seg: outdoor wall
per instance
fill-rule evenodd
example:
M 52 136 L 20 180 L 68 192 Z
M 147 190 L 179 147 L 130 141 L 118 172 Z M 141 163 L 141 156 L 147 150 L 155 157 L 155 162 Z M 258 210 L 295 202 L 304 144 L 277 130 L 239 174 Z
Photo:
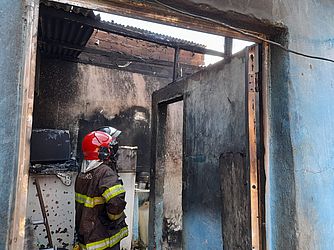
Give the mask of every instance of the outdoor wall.
M 291 54 L 271 46 L 270 81 L 264 93 L 268 98 L 265 124 L 268 128 L 266 136 L 266 175 L 267 179 L 266 200 L 266 213 L 267 241 L 268 249 L 300 249 L 304 250 L 315 249 L 332 249 L 334 244 L 334 214 L 332 209 L 334 202 L 334 151 L 334 135 L 332 131 L 334 123 L 333 95 L 334 63 L 311 59 Z M 278 41 L 287 44 L 289 48 L 305 53 L 334 59 L 334 28 L 333 24 L 334 4 L 332 0 L 307 1 L 301 0 L 295 0 L 269 1 L 265 0 L 255 1 L 242 0 L 234 1 L 204 0 L 190 0 L 186 4 L 193 4 L 194 9 L 203 15 L 203 4 L 207 6 L 207 10 L 216 13 L 216 17 L 228 16 L 218 12 L 222 11 L 236 17 L 239 13 L 249 28 L 257 29 L 255 19 L 263 23 L 283 25 L 287 28 L 288 33 L 284 36 L 272 37 Z M 237 22 L 230 22 L 237 26 L 241 24 Z M 250 21 L 246 20 L 253 20 L 253 27 Z
M 26 28 L 23 22 L 23 16 L 25 16 L 25 9 L 23 5 L 24 1 L 0 1 L 0 21 L 1 25 L 0 32 L 0 137 L 0 183 L 1 189 L 0 196 L 1 200 L 0 211 L 0 249 L 6 249 L 9 238 L 10 225 L 12 224 L 12 216 L 14 209 L 14 205 L 18 167 L 18 155 L 20 131 L 20 118 L 22 114 L 22 99 L 24 95 L 23 90 L 23 82 L 24 64 L 23 60 L 24 56 L 23 52 L 25 47 L 23 29 Z
M 76 145 L 78 145 L 78 155 L 80 155 L 80 143 L 83 136 L 90 131 L 104 125 L 108 125 L 113 126 L 122 131 L 120 138 L 120 145 L 138 146 L 138 165 L 148 170 L 150 162 L 150 125 L 151 93 L 166 84 L 166 80 L 146 76 L 142 75 L 81 64 L 77 64 L 53 59 L 42 58 L 40 66 L 40 78 L 36 88 L 33 121 L 33 128 L 46 128 L 69 129 L 72 137 L 72 142 L 73 152 L 77 151 Z
M 334 126 L 333 91 L 334 67 L 332 63 L 303 58 L 272 47 L 270 82 L 266 91 L 268 97 L 266 126 L 268 126 L 266 153 L 267 165 L 266 221 L 267 229 L 268 249 L 331 249 L 334 244 L 334 215 L 331 208 L 334 203 L 334 179 L 333 160 L 334 140 L 332 130 Z M 26 2 L 15 0 L 5 0 L 0 2 L 1 15 L 0 44 L 0 69 L 1 83 L 0 92 L 1 134 L 0 167 L 1 173 L 0 184 L 3 188 L 1 194 L 1 216 L 0 247 L 5 248 L 13 205 L 16 173 L 19 168 L 17 148 L 21 115 L 20 107 L 25 93 L 21 93 L 22 82 L 24 37 L 26 33 L 23 11 L 27 6 L 23 6 Z M 189 0 L 186 4 L 193 4 L 199 14 L 205 14 L 210 8 L 217 12 L 219 17 L 226 17 L 226 13 L 243 14 L 239 20 L 237 15 L 231 15 L 238 20 L 232 23 L 242 26 L 248 19 L 271 24 L 283 24 L 288 30 L 287 36 L 275 39 L 287 43 L 289 48 L 316 55 L 334 58 L 334 40 L 333 14 L 334 4 L 332 0 L 305 1 L 301 0 L 263 0 L 257 1 L 241 0 L 231 1 L 209 0 Z M 192 9 L 184 9 L 192 13 Z

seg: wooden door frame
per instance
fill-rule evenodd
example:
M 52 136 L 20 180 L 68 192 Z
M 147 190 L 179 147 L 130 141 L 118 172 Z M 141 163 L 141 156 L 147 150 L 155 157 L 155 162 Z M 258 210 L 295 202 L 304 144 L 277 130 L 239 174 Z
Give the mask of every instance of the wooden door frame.
M 164 150 L 163 147 L 165 138 L 164 133 L 166 128 L 167 114 L 167 108 L 169 104 L 175 103 L 184 100 L 184 88 L 183 81 L 179 80 L 170 84 L 152 94 L 152 104 L 151 129 L 152 133 L 151 140 L 151 160 L 150 183 L 150 204 L 149 227 L 149 249 L 161 249 L 163 225 L 163 208 L 157 204 L 163 204 L 164 182 L 164 167 L 156 167 L 163 157 Z M 185 124 L 183 120 L 183 134 L 182 143 L 184 146 L 186 134 L 184 128 Z M 185 176 L 183 167 L 184 161 L 184 152 L 183 150 L 182 163 L 182 175 Z M 184 106 L 183 108 L 183 113 L 185 112 Z M 183 114 L 183 119 L 186 117 Z M 183 177 L 182 178 L 183 183 Z
M 39 16 L 39 0 L 24 0 L 23 3 L 25 7 L 25 19 L 26 21 L 23 34 L 24 40 L 23 52 L 24 61 L 24 65 L 22 81 L 22 88 L 21 115 L 19 135 L 18 161 L 16 183 L 16 188 L 13 200 L 14 200 L 13 211 L 11 217 L 11 227 L 9 230 L 8 245 L 8 249 L 12 250 L 23 249 L 24 244 L 26 213 L 28 191 L 28 187 L 30 156 L 30 141 L 32 129 L 32 120 L 34 96 L 35 77 L 37 46 L 38 14 Z
M 262 132 L 263 126 L 262 127 L 261 100 L 262 91 L 261 88 L 262 84 L 261 80 L 262 76 L 262 54 L 260 51 L 261 45 L 253 45 L 246 48 L 245 55 L 246 60 L 245 71 L 245 86 L 246 108 L 246 129 L 248 137 L 248 147 L 247 162 L 249 165 L 249 179 L 250 183 L 249 187 L 250 193 L 251 223 L 252 249 L 256 250 L 260 250 L 264 249 L 265 243 L 265 237 L 262 236 L 266 229 L 263 227 L 265 220 L 265 208 L 262 204 L 264 201 L 262 194 L 264 194 L 263 165 L 263 136 Z
M 266 185 L 265 180 L 264 143 L 267 139 L 265 131 L 266 127 L 264 121 L 266 116 L 264 103 L 266 103 L 266 97 L 267 85 L 264 81 L 268 80 L 268 72 L 269 48 L 268 44 L 263 44 L 259 45 L 253 45 L 246 49 L 245 75 L 246 107 L 247 117 L 246 117 L 248 153 L 247 161 L 249 165 L 250 189 L 251 224 L 252 250 L 266 250 L 265 200 L 265 189 Z M 150 210 L 149 235 L 153 235 L 153 240 L 150 241 L 150 249 L 159 249 L 159 245 L 161 240 L 162 222 L 162 208 L 157 208 L 160 203 L 163 196 L 163 169 L 158 167 L 159 157 L 159 153 L 163 152 L 161 145 L 164 139 L 163 132 L 165 128 L 167 108 L 168 104 L 174 103 L 184 99 L 184 86 L 181 80 L 171 83 L 165 87 L 153 93 L 152 100 L 152 123 L 151 156 L 151 179 Z M 183 128 L 183 145 L 185 145 L 186 132 Z M 255 58 L 257 62 L 250 62 L 251 55 Z M 183 176 L 186 176 L 185 170 L 183 168 Z M 187 112 L 184 107 L 183 112 Z M 252 66 L 255 69 L 251 70 Z

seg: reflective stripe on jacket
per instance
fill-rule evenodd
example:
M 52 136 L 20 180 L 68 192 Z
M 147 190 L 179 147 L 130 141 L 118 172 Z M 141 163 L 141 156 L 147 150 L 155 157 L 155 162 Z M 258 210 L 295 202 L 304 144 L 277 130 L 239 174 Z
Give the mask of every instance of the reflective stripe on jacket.
M 85 245 L 81 244 L 79 244 L 81 249 L 86 250 L 101 250 L 105 249 L 109 247 L 110 248 L 114 246 L 121 241 L 124 237 L 128 236 L 128 228 L 126 227 L 124 227 L 117 233 L 109 238 L 104 239 L 99 241 L 90 243 Z
M 124 211 L 126 203 L 125 200 L 125 191 L 122 182 L 116 172 L 107 165 L 103 163 L 101 166 L 86 173 L 79 173 L 75 185 L 76 215 L 76 230 L 81 248 L 89 250 L 101 250 L 112 247 L 120 242 L 125 237 L 128 235 L 128 230 L 125 221 L 125 217 Z

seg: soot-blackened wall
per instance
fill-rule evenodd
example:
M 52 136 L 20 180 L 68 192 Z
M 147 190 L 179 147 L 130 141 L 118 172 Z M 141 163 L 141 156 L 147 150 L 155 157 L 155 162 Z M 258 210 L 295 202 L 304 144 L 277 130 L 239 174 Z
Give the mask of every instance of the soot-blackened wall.
M 249 249 L 249 233 L 247 229 L 249 217 L 249 210 L 238 207 L 232 208 L 233 200 L 240 199 L 235 204 L 247 204 L 249 199 L 249 193 L 246 192 L 239 196 L 234 196 L 232 190 L 239 187 L 229 186 L 233 174 L 247 175 L 246 165 L 238 164 L 233 167 L 238 170 L 228 171 L 221 169 L 228 164 L 220 164 L 219 160 L 222 154 L 246 155 L 246 144 L 247 140 L 245 118 L 245 64 L 244 51 L 232 57 L 231 61 L 219 63 L 189 78 L 186 83 L 186 88 L 184 96 L 185 114 L 185 171 L 186 175 L 184 179 L 185 186 L 183 195 L 184 219 L 183 235 L 186 249 L 202 249 L 216 249 L 229 246 L 235 250 L 236 245 L 223 238 L 223 234 L 228 235 L 234 234 L 236 239 L 241 234 L 245 240 L 240 249 Z M 245 232 L 238 232 L 223 220 L 224 216 L 239 218 L 245 229 Z
M 40 76 L 39 81 L 36 86 L 36 91 L 34 107 L 33 128 L 46 128 L 69 129 L 72 137 L 72 146 L 73 152 L 80 154 L 80 142 L 83 136 L 90 131 L 104 125 L 114 126 L 123 132 L 120 138 L 120 144 L 125 145 L 138 146 L 138 165 L 147 169 L 149 168 L 150 154 L 150 135 L 151 95 L 153 91 L 158 89 L 166 84 L 166 80 L 123 71 L 114 70 L 88 65 L 71 63 L 54 59 L 50 59 L 42 58 L 40 66 Z
M 183 101 L 179 101 L 168 105 L 167 108 L 166 125 L 164 145 L 164 159 L 163 163 L 164 167 L 164 179 L 163 188 L 164 192 L 163 199 L 163 249 L 170 249 L 177 250 L 182 249 L 182 221 L 183 217 L 182 208 L 182 169 L 183 151 L 182 153 L 183 145 L 182 146 L 183 138 Z
M 267 249 L 299 249 L 303 250 L 320 249 L 332 249 L 334 244 L 334 212 L 333 214 L 334 194 L 334 136 L 332 131 L 334 126 L 334 111 L 333 107 L 334 85 L 334 64 L 327 61 L 311 59 L 286 52 L 271 45 L 270 79 L 265 89 L 265 106 L 266 144 L 265 156 L 266 162 L 266 215 Z M 284 44 L 289 48 L 304 53 L 334 59 L 334 28 L 333 23 L 334 1 L 328 0 L 307 1 L 303 0 L 263 0 L 253 1 L 243 0 L 231 1 L 209 0 L 191 0 L 186 2 L 194 5 L 197 10 L 201 11 L 204 7 L 199 4 L 207 4 L 208 9 L 215 10 L 218 17 L 227 16 L 218 12 L 244 14 L 244 17 L 254 17 L 263 22 L 286 27 L 288 33 L 280 37 L 271 37 Z M 256 28 L 256 21 L 249 27 Z
M 218 63 L 199 72 L 187 78 L 171 84 L 164 88 L 154 93 L 154 115 L 155 119 L 153 124 L 157 129 L 153 143 L 156 148 L 152 155 L 155 165 L 151 172 L 155 174 L 151 177 L 153 189 L 151 193 L 150 248 L 164 249 L 164 235 L 168 234 L 163 220 L 170 205 L 167 198 L 177 194 L 176 179 L 170 180 L 176 164 L 169 165 L 166 157 L 171 125 L 168 121 L 168 105 L 163 102 L 170 98 L 180 99 L 183 95 L 183 141 L 182 198 L 182 249 L 246 249 L 250 249 L 250 226 L 249 167 L 246 163 L 247 149 L 246 117 L 245 76 L 245 52 L 243 51 L 233 56 L 230 60 Z M 174 190 L 166 189 L 168 183 L 174 185 Z

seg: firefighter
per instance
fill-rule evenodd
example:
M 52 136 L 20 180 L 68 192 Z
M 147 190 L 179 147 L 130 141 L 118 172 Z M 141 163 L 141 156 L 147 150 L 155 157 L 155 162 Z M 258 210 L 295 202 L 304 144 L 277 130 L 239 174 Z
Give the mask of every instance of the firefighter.
M 104 250 L 102 249 L 115 250 L 120 249 L 120 241 L 128 235 L 128 228 L 125 222 L 125 215 L 124 210 L 126 205 L 125 198 L 125 190 L 116 170 L 116 158 L 118 146 L 117 137 L 119 134 L 112 136 L 104 131 L 93 131 L 85 136 L 82 143 L 82 148 L 84 159 L 82 166 L 75 183 L 76 217 L 75 227 L 80 249 L 86 250 Z
M 104 127 L 99 127 L 101 128 L 97 129 L 97 131 L 101 131 L 105 132 L 111 136 L 112 137 L 116 139 L 118 138 L 118 137 L 121 133 L 121 131 L 109 126 L 102 126 Z M 117 139 L 115 142 L 118 143 Z
M 118 156 L 117 152 L 118 148 L 118 136 L 122 133 L 121 131 L 109 126 L 105 126 L 97 129 L 97 131 L 101 131 L 106 133 L 110 135 L 112 137 L 113 141 L 113 149 L 116 153 L 109 159 L 108 164 L 111 168 L 117 172 L 118 172 L 117 165 L 117 160 Z

